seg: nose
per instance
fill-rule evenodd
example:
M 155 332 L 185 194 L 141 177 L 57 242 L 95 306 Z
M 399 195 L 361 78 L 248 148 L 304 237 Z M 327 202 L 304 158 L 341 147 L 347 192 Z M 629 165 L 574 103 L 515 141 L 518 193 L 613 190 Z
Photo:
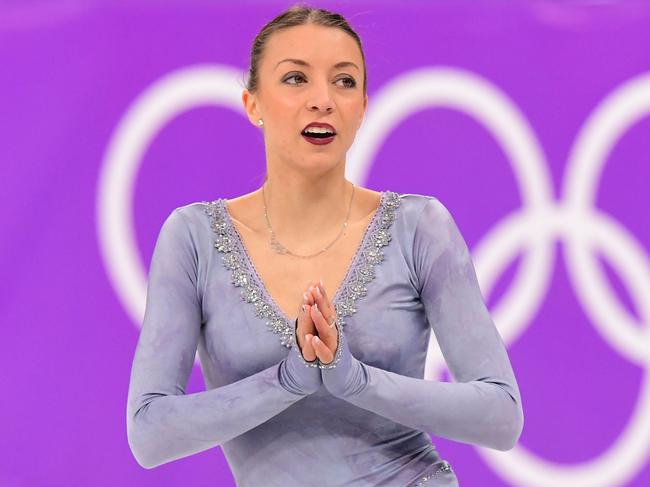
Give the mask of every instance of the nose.
M 333 98 L 330 92 L 329 84 L 326 82 L 321 84 L 314 83 L 312 84 L 313 88 L 310 93 L 308 100 L 307 106 L 309 110 L 325 111 L 328 113 L 334 110 L 335 106 Z

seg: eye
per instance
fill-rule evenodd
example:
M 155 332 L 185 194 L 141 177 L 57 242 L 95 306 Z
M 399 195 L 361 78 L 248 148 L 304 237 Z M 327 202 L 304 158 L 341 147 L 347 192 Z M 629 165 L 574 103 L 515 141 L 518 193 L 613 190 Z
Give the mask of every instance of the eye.
M 290 76 L 286 77 L 283 81 L 288 84 L 296 86 L 303 84 L 304 81 L 306 81 L 305 77 L 299 73 L 295 73 Z M 339 79 L 335 82 L 343 81 L 345 82 L 343 86 L 347 88 L 354 88 L 357 84 L 353 77 L 344 77 Z M 292 82 L 288 83 L 287 82 L 292 79 L 296 79 L 296 82 Z M 301 83 L 297 81 L 302 80 Z
M 357 83 L 356 82 L 353 78 L 349 77 L 345 77 L 337 80 L 338 81 L 345 81 L 349 83 L 344 86 L 348 88 L 353 88 L 355 87 Z
M 296 73 L 284 79 L 285 84 L 288 80 L 292 79 L 297 78 L 298 78 L 302 79 L 304 82 L 305 78 L 300 74 Z M 287 83 L 293 85 L 297 85 L 300 83 Z

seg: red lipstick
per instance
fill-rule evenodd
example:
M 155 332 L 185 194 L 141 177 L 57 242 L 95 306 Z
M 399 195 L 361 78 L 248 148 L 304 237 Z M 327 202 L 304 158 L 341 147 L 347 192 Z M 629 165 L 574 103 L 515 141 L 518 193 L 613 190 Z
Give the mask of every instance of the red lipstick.
M 304 139 L 315 145 L 322 145 L 327 144 L 333 141 L 336 135 L 336 129 L 331 125 L 326 123 L 312 122 L 305 127 L 301 133 Z

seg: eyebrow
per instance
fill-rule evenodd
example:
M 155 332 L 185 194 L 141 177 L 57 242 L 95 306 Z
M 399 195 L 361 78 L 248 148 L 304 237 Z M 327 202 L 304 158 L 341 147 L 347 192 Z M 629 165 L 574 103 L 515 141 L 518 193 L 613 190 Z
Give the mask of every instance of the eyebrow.
M 288 58 L 280 61 L 276 64 L 275 70 L 279 64 L 285 62 L 289 62 L 306 67 L 310 67 L 310 64 L 303 60 L 299 59 Z M 340 68 L 351 66 L 355 68 L 360 71 L 359 67 L 355 63 L 348 61 L 342 61 L 336 64 L 332 67 L 337 69 Z

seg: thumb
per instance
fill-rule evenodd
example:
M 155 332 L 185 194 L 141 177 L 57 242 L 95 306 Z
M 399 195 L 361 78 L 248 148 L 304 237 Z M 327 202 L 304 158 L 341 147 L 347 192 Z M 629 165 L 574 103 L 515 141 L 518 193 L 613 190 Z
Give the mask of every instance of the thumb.
M 302 351 L 303 358 L 307 361 L 312 361 L 316 359 L 316 353 L 314 348 L 313 341 L 314 335 L 310 333 L 305 335 L 305 340 L 304 345 Z

